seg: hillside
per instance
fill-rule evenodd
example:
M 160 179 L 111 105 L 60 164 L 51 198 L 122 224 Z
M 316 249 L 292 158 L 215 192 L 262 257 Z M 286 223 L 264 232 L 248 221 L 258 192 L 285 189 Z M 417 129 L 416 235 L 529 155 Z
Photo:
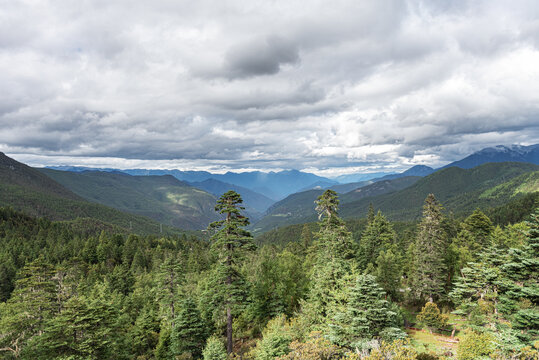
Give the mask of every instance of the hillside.
M 219 219 L 214 209 L 216 198 L 212 195 L 178 180 L 171 175 L 157 176 L 133 176 L 121 173 L 89 171 L 79 173 L 45 169 L 38 170 L 53 179 L 86 200 L 103 204 L 127 212 L 148 217 L 161 223 L 180 228 L 194 230 L 205 229 L 210 222 Z
M 416 220 L 420 217 L 424 200 L 429 193 L 433 193 L 446 209 L 458 213 L 464 213 L 479 207 L 486 209 L 502 205 L 504 202 L 512 200 L 523 194 L 539 190 L 535 173 L 539 166 L 526 163 L 489 163 L 473 169 L 461 169 L 456 167 L 440 170 L 424 178 L 410 177 L 376 182 L 340 196 L 340 214 L 347 218 L 365 217 L 369 205 L 372 201 L 375 208 L 380 210 L 391 219 L 405 221 Z M 267 215 L 254 226 L 256 231 L 266 231 L 277 227 L 315 221 L 314 200 L 324 191 L 320 190 L 316 192 L 308 192 L 292 195 L 277 203 L 267 211 Z
M 442 168 L 455 167 L 459 167 L 464 169 L 468 169 L 490 162 L 523 162 L 535 164 L 539 164 L 539 144 L 527 146 L 515 145 L 508 146 L 500 145 L 493 147 L 485 148 L 470 155 L 460 160 L 450 163 Z
M 325 190 L 311 190 L 304 192 L 293 194 L 270 207 L 267 212 L 266 216 L 256 223 L 253 227 L 255 231 L 265 231 L 282 226 L 306 222 L 315 221 L 317 217 L 315 210 L 315 201 Z M 364 186 L 340 196 L 341 207 L 348 202 L 353 202 L 366 197 L 384 194 L 402 189 L 409 186 L 420 179 L 420 177 L 406 177 L 398 179 L 381 181 Z
M 488 163 L 472 169 L 463 169 L 455 167 L 440 170 L 418 181 L 408 188 L 389 194 L 366 198 L 356 201 L 343 204 L 341 214 L 346 217 L 356 217 L 365 216 L 370 202 L 374 203 L 375 209 L 379 209 L 390 218 L 394 220 L 414 220 L 420 217 L 424 200 L 429 193 L 433 193 L 446 209 L 455 213 L 468 212 L 478 207 L 485 209 L 498 206 L 518 195 L 516 189 L 522 186 L 521 181 L 526 180 L 526 176 L 516 178 L 524 174 L 539 170 L 539 166 L 526 163 L 512 163 Z M 505 183 L 503 193 L 494 191 L 493 188 Z M 539 189 L 525 186 L 521 189 L 527 192 L 538 191 Z
M 78 218 L 87 218 L 94 219 L 89 221 L 97 221 L 114 225 L 133 232 L 143 234 L 156 233 L 160 231 L 160 224 L 146 217 L 125 213 L 107 206 L 88 202 L 40 172 L 24 164 L 17 162 L 0 152 L 0 206 L 8 206 L 32 216 L 45 217 L 51 220 L 74 220 Z M 167 233 L 179 233 L 180 230 L 164 226 L 163 231 Z
M 199 182 L 193 182 L 189 184 L 195 187 L 204 190 L 218 197 L 227 191 L 232 190 L 240 194 L 244 202 L 244 205 L 251 218 L 256 217 L 261 217 L 262 215 L 275 201 L 261 194 L 243 187 L 232 184 L 225 183 L 221 181 L 213 179 L 209 179 Z

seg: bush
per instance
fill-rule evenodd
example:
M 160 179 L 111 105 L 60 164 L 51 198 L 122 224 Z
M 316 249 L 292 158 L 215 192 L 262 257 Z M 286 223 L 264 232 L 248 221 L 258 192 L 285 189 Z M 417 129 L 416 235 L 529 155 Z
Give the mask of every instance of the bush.
M 460 340 L 457 350 L 457 358 L 460 360 L 489 359 L 489 354 L 494 351 L 494 347 L 493 338 L 490 334 L 486 333 L 481 333 L 468 329 Z
M 422 324 L 423 326 L 428 328 L 431 332 L 435 329 L 442 329 L 446 327 L 448 322 L 448 316 L 441 313 L 437 305 L 432 302 L 427 302 L 417 317 L 418 322 Z

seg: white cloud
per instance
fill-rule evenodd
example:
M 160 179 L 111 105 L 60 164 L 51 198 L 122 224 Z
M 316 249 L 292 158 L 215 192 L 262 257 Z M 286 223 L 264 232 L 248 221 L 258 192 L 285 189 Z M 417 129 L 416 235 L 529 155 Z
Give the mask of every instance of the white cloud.
M 7 2 L 0 9 L 0 88 L 9 90 L 0 93 L 0 150 L 36 165 L 71 164 L 125 167 L 141 166 L 248 169 L 308 168 L 322 173 L 391 168 L 402 168 L 421 163 L 437 166 L 489 145 L 539 142 L 539 42 L 537 37 L 539 6 L 536 1 L 521 1 L 511 4 L 504 1 L 347 1 L 279 2 L 143 1 L 85 2 L 39 1 Z

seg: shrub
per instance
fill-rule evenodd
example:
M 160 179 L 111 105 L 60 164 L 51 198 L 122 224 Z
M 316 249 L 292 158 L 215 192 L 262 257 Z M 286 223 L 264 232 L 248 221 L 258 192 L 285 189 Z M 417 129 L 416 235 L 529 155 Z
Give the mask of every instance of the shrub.
M 493 337 L 487 333 L 481 333 L 468 329 L 460 340 L 457 350 L 457 358 L 460 360 L 489 359 L 489 355 L 494 349 Z
M 448 322 L 448 316 L 441 313 L 437 305 L 433 302 L 429 302 L 425 304 L 425 305 L 417 316 L 417 321 L 427 328 L 431 331 L 435 329 L 442 329 L 446 327 Z

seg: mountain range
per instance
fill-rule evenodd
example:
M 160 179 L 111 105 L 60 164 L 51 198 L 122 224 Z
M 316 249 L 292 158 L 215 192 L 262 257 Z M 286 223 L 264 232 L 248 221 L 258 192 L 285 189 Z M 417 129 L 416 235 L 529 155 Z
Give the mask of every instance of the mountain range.
M 399 174 L 386 174 L 376 178 L 341 185 L 334 180 L 295 170 L 265 173 L 258 172 L 214 174 L 202 171 L 156 170 L 138 169 L 125 170 L 60 167 L 61 171 L 50 169 L 33 169 L 2 154 L 0 160 L 1 205 L 9 205 L 33 215 L 49 217 L 58 220 L 70 220 L 80 217 L 89 217 L 125 228 L 137 223 L 140 231 L 160 228 L 161 224 L 170 227 L 186 229 L 204 229 L 208 223 L 219 218 L 214 210 L 216 200 L 224 191 L 233 190 L 242 195 L 247 215 L 253 224 L 252 229 L 263 231 L 284 225 L 316 220 L 314 201 L 327 187 L 340 193 L 342 215 L 348 217 L 363 217 L 370 202 L 394 220 L 413 220 L 420 217 L 422 202 L 428 193 L 434 193 L 447 208 L 455 212 L 467 211 L 476 206 L 494 206 L 519 194 L 536 191 L 537 183 L 524 175 L 537 171 L 535 164 L 539 164 L 539 145 L 525 146 L 512 145 L 486 148 L 436 170 L 422 165 L 415 166 Z M 509 159 L 517 162 L 500 162 Z

